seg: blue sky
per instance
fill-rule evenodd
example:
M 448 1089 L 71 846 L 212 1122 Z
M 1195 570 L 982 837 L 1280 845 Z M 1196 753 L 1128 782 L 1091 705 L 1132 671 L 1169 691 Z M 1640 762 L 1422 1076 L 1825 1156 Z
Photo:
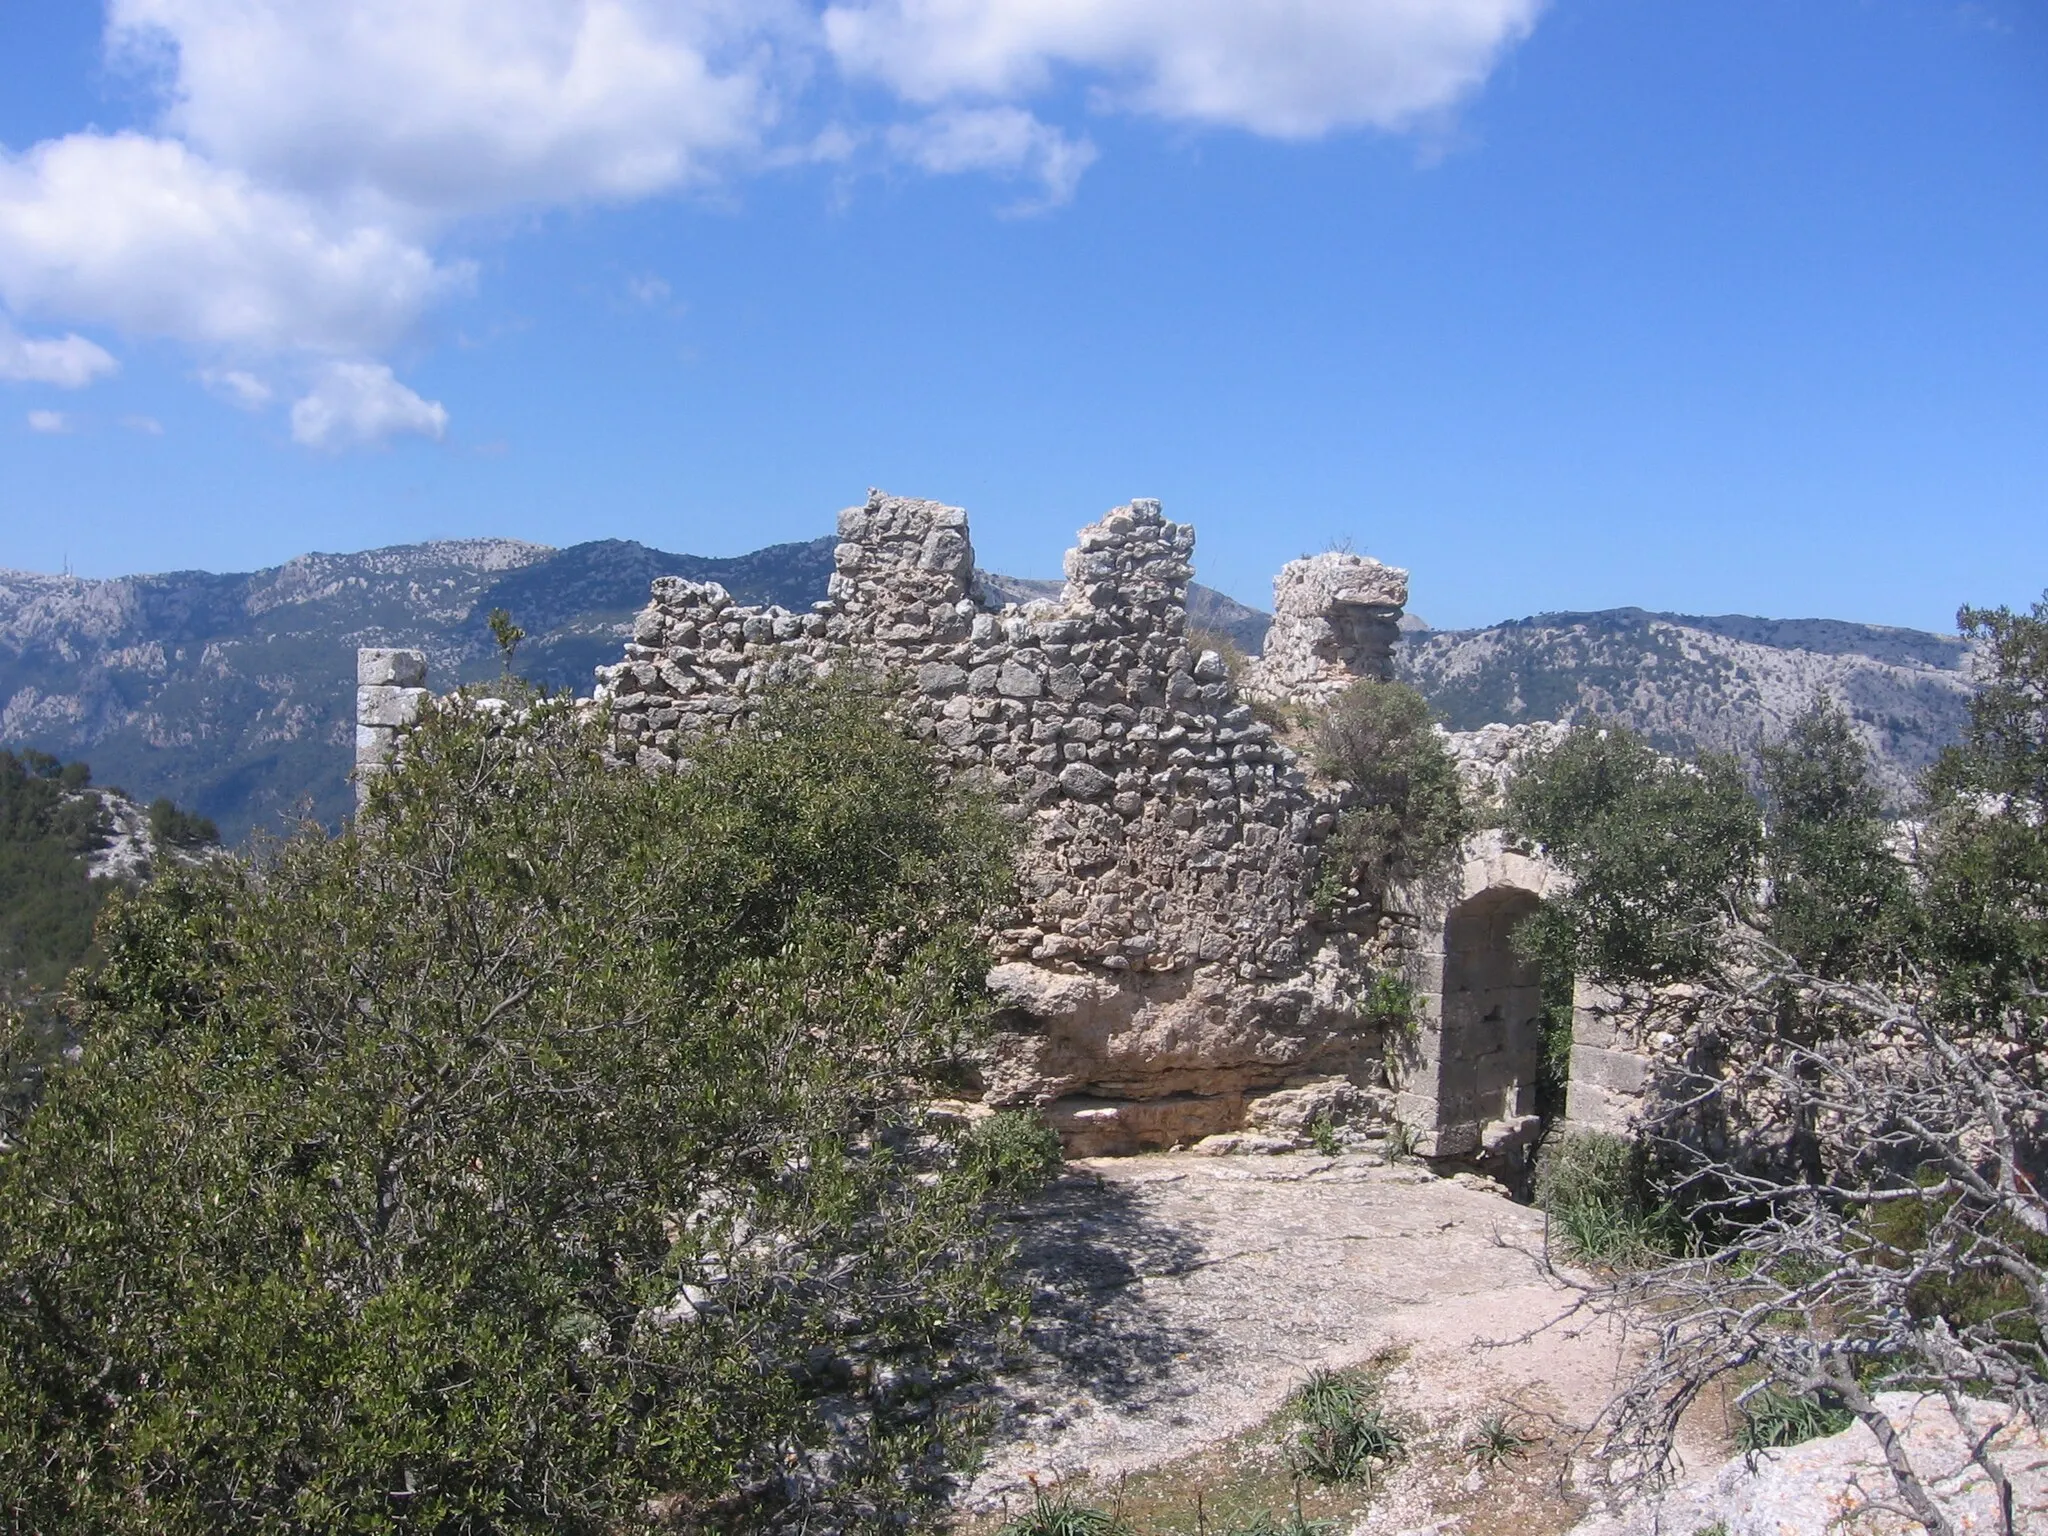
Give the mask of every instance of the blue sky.
M 608 536 L 715 555 L 818 534 L 871 484 L 966 505 L 985 566 L 1051 575 L 1075 528 L 1128 497 L 1152 494 L 1199 530 L 1198 576 L 1257 604 L 1281 561 L 1341 541 L 1413 569 L 1413 608 L 1442 626 L 1604 605 L 1837 617 L 1945 629 L 1960 601 L 2026 603 L 2048 586 L 2048 14 L 2025 0 L 846 0 L 116 0 L 0 1 L 0 566 L 87 573 L 272 564 L 297 552 L 491 533 L 561 544 Z

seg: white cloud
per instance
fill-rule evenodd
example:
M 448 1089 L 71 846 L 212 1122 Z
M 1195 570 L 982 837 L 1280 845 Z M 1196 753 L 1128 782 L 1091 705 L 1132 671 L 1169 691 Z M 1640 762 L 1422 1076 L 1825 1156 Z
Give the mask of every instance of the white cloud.
M 389 366 L 368 362 L 333 362 L 321 368 L 312 390 L 293 404 L 290 414 L 292 438 L 303 445 L 323 449 L 339 449 L 376 443 L 399 434 L 416 434 L 439 440 L 445 435 L 449 414 L 440 403 L 427 401 L 395 378 Z
M 1281 138 L 1304 138 L 1347 127 L 1405 128 L 1453 106 L 1483 81 L 1505 49 L 1528 35 L 1545 0 L 1113 0 L 861 0 L 831 5 L 824 14 L 825 37 L 843 69 L 883 81 L 908 99 L 930 103 L 962 98 L 1017 100 L 1047 86 L 1061 68 L 1097 73 L 1101 97 L 1117 105 L 1168 118 L 1234 126 Z
M 113 0 L 108 34 L 117 51 L 167 66 L 176 82 L 165 125 L 219 161 L 283 184 L 329 194 L 363 194 L 435 217 L 530 204 L 642 196 L 706 177 L 720 161 L 752 149 L 777 115 L 782 56 L 775 46 L 808 19 L 792 0 L 297 0 Z
M 70 432 L 72 425 L 70 418 L 63 412 L 45 409 L 28 411 L 26 419 L 29 430 L 36 433 L 53 435 Z
M 263 379 L 245 370 L 233 369 L 207 369 L 200 373 L 201 381 L 245 410 L 259 410 L 269 403 L 274 393 L 270 385 Z
M 163 424 L 155 418 L 147 415 L 129 415 L 121 418 L 121 424 L 129 430 L 148 436 L 162 436 L 164 432 Z
M 19 157 L 0 157 L 0 297 L 15 314 L 75 317 L 110 324 L 130 334 L 170 338 L 214 350 L 359 355 L 381 349 L 404 334 L 428 304 L 468 282 L 468 268 L 441 266 L 424 250 L 377 225 L 348 225 L 330 218 L 310 199 L 261 187 L 243 173 L 214 165 L 176 141 L 133 134 L 78 134 L 40 144 Z
M 889 144 L 903 158 L 931 173 L 948 174 L 977 170 L 1035 179 L 1043 189 L 1042 199 L 1029 207 L 1040 208 L 1069 201 L 1083 173 L 1098 155 L 1087 139 L 1074 139 L 1017 107 L 947 108 L 919 122 L 890 129 Z
M 627 291 L 636 302 L 651 308 L 667 307 L 673 296 L 671 285 L 658 275 L 649 274 L 628 278 Z
M 900 160 L 937 175 L 979 171 L 1038 184 L 1029 208 L 1066 201 L 1097 152 L 1088 140 L 1030 110 L 1033 93 L 1073 79 L 1111 107 L 1295 138 L 1352 126 L 1405 129 L 1457 105 L 1532 26 L 1545 0 L 108 0 L 107 49 L 162 93 L 153 133 L 76 133 L 0 156 L 0 376 L 76 387 L 116 368 L 114 357 L 81 334 L 24 338 L 13 323 L 92 327 L 186 344 L 208 386 L 250 410 L 267 407 L 277 378 L 311 380 L 289 414 L 298 441 L 329 448 L 410 432 L 440 437 L 448 416 L 373 361 L 412 335 L 430 308 L 473 283 L 473 267 L 435 254 L 460 222 L 516 210 L 645 197 L 770 167 L 843 160 L 878 140 Z M 888 87 L 922 114 L 899 126 L 791 124 L 792 111 L 823 64 Z M 671 303 L 649 280 L 642 303 Z
M 40 383 L 71 389 L 83 388 L 99 376 L 118 371 L 118 362 L 100 346 L 74 332 L 58 338 L 23 337 L 0 317 L 0 380 Z

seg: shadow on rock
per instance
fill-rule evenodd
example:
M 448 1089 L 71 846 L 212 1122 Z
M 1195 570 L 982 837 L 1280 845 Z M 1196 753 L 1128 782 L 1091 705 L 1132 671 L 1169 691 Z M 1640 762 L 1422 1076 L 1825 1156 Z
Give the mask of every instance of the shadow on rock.
M 1139 1414 L 1176 1396 L 1171 1386 L 1187 1355 L 1208 1343 L 1209 1330 L 1171 1322 L 1145 1298 L 1145 1279 L 1184 1274 L 1206 1262 L 1199 1240 L 1147 1213 L 1143 1184 L 1109 1183 L 1087 1174 L 1070 1174 L 1007 1217 L 1018 1245 L 1018 1267 L 1029 1287 L 1032 1307 L 1022 1347 L 995 1368 L 996 1445 L 1057 1431 L 1072 1413 L 1104 1409 Z

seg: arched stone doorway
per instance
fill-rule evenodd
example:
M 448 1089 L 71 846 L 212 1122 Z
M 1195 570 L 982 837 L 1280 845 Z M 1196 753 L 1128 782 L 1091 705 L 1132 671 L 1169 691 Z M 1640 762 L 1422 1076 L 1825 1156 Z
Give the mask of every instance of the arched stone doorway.
M 1527 1120 L 1536 1115 L 1536 1082 L 1541 1060 L 1543 1005 L 1540 968 L 1515 950 L 1513 929 L 1540 906 L 1539 898 L 1524 890 L 1504 886 L 1481 892 L 1453 908 L 1445 927 L 1436 1094 L 1440 1155 L 1476 1154 L 1504 1135 L 1519 1139 L 1528 1131 Z
M 1537 1089 L 1544 1048 L 1544 1000 L 1540 967 L 1518 954 L 1513 941 L 1516 927 L 1538 909 L 1558 874 L 1546 863 L 1506 848 L 1498 833 L 1486 833 L 1469 843 L 1463 869 L 1438 896 L 1437 921 L 1424 923 L 1424 942 L 1417 956 L 1418 1028 L 1397 1104 L 1397 1114 L 1417 1134 L 1417 1150 L 1429 1157 L 1475 1157 L 1491 1153 L 1516 1153 L 1535 1140 L 1539 1127 Z

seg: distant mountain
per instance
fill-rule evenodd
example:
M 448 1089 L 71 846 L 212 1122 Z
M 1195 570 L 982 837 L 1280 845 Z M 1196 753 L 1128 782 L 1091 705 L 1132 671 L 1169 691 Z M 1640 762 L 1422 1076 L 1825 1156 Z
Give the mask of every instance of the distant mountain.
M 1396 652 L 1398 673 L 1425 694 L 1452 730 L 1469 730 L 1490 722 L 1600 716 L 1623 720 L 1668 750 L 1753 751 L 1823 692 L 1848 711 L 1874 758 L 1877 778 L 1895 805 L 1909 802 L 1915 776 L 1960 735 L 1968 715 L 1967 649 L 1959 639 L 1926 632 L 1826 620 L 1774 620 L 1742 616 L 1687 616 L 1629 608 L 1588 613 L 1553 613 L 1476 630 L 1411 632 Z
M 1187 620 L 1189 627 L 1227 634 L 1245 653 L 1256 654 L 1262 647 L 1265 634 L 1271 623 L 1271 615 L 1250 607 L 1199 583 L 1190 583 L 1187 605 Z M 981 586 L 988 597 L 997 601 L 1021 603 L 1058 598 L 1064 582 L 1053 579 L 1018 578 L 980 571 Z
M 126 786 L 145 801 L 163 795 L 214 820 L 231 843 L 257 828 L 277 830 L 302 813 L 334 825 L 351 808 L 354 650 L 365 644 L 424 648 L 436 686 L 494 677 L 498 664 L 485 616 L 504 607 L 529 634 L 517 657 L 521 674 L 547 685 L 588 691 L 595 666 L 614 660 L 653 579 L 664 574 L 720 582 L 740 601 L 803 608 L 824 597 L 836 540 L 830 536 L 725 559 L 670 553 L 630 541 L 602 540 L 560 549 L 512 540 L 441 541 L 348 554 L 312 554 L 254 573 L 182 572 L 101 580 L 0 571 L 0 742 L 66 757 L 89 756 L 100 781 Z M 1189 605 L 1199 620 L 1262 636 L 1266 617 L 1198 586 Z M 1049 587 L 989 576 L 992 589 Z
M 346 554 L 313 554 L 252 574 L 188 572 L 98 580 L 0 571 L 0 744 L 90 760 L 100 781 L 124 786 L 145 802 L 162 795 L 215 820 L 229 842 L 305 813 L 335 824 L 351 807 L 354 650 L 363 644 L 423 647 L 437 687 L 494 676 L 498 665 L 485 616 L 503 606 L 529 634 L 518 656 L 522 674 L 551 686 L 588 689 L 595 666 L 613 660 L 656 575 L 720 581 L 741 601 L 802 608 L 824 596 L 835 540 L 827 537 L 722 559 L 670 553 L 629 541 L 600 540 L 560 549 L 512 540 L 444 541 Z M 1961 727 L 1967 695 L 1962 645 L 1949 637 L 1833 621 L 1690 617 L 1629 610 L 1549 615 L 1473 631 L 1436 631 L 1410 620 L 1397 663 L 1455 728 L 1590 712 L 1624 717 L 1666 746 L 1748 748 L 1825 688 L 1859 720 L 1895 796 Z M 1190 623 L 1229 634 L 1249 652 L 1258 649 L 1270 617 L 1198 584 L 1189 592 Z M 1057 595 L 1060 583 L 981 573 L 989 596 L 1015 602 Z

